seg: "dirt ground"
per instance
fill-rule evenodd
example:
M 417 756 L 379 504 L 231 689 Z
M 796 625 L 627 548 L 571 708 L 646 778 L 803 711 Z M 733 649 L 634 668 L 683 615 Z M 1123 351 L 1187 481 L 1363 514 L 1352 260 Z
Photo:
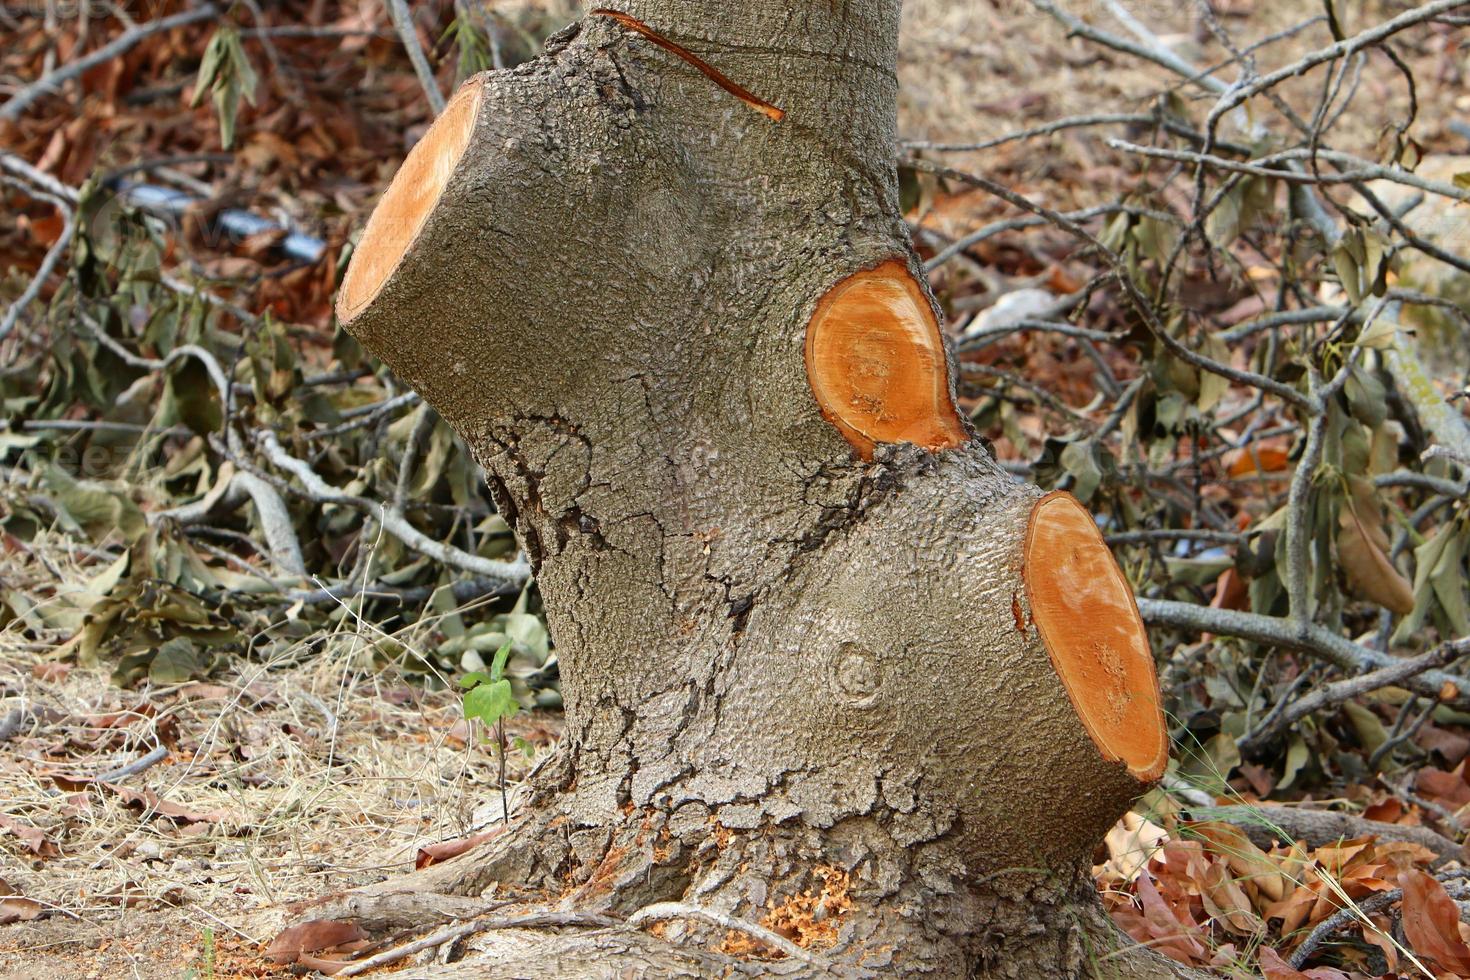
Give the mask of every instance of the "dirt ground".
M 0 826 L 0 888 L 44 907 L 46 916 L 0 927 L 0 979 L 284 977 L 259 952 L 301 902 L 412 869 L 420 845 L 463 837 L 492 825 L 499 812 L 494 754 L 465 732 L 455 691 L 431 688 L 374 658 L 377 635 L 346 620 L 339 632 L 320 643 L 302 643 L 300 660 L 245 664 L 210 682 L 131 692 L 112 687 L 106 669 L 64 665 L 48 658 L 49 644 L 14 632 L 0 633 L 0 731 L 9 712 L 25 707 L 29 717 L 0 742 L 0 817 L 17 823 Z M 1163 72 L 1142 69 L 1071 38 L 1021 0 L 908 0 L 901 63 L 901 132 L 907 140 L 976 141 L 1082 111 L 1144 111 L 1165 89 Z M 1017 151 L 953 154 L 954 165 L 994 173 L 1033 198 L 1059 208 L 1116 192 L 1112 159 L 1093 135 L 1073 135 Z M 1246 42 L 1264 37 L 1321 10 L 1317 3 L 1227 0 L 1222 21 Z M 1151 0 L 1129 4 L 1149 25 L 1206 64 L 1219 57 L 1218 45 L 1201 42 L 1187 5 Z M 39 576 L 61 576 L 67 587 L 84 588 L 86 575 L 65 559 L 70 545 L 58 538 L 48 563 L 19 550 L 0 557 L 0 586 L 16 588 Z M 1401 90 L 1368 91 L 1345 148 L 1372 148 L 1388 115 L 1404 107 Z M 947 237 L 961 234 L 1001 213 L 996 203 L 965 196 L 933 213 L 928 224 Z M 523 774 L 555 741 L 557 718 L 537 715 L 519 717 L 513 726 L 531 751 L 512 750 L 512 776 Z M 1266 65 L 1327 41 L 1321 24 L 1260 53 Z M 1424 105 L 1454 105 L 1453 81 L 1428 77 L 1418 96 Z M 161 744 L 167 756 L 135 774 L 103 781 L 96 778 L 145 756 Z M 1455 138 L 1428 116 L 1416 131 L 1427 145 L 1449 147 Z M 1390 15 L 1399 7 L 1376 0 L 1352 6 L 1360 23 Z M 1066 4 L 1100 25 L 1108 17 L 1099 4 Z
M 273 976 L 258 950 L 280 930 L 292 904 L 412 869 L 419 846 L 491 829 L 500 813 L 494 753 L 465 729 L 457 693 L 441 686 L 435 691 L 374 661 L 370 642 L 344 634 L 302 664 L 251 664 L 209 682 L 133 691 L 112 687 L 106 669 L 69 668 L 12 642 L 0 654 L 1 716 L 24 704 L 31 717 L 0 746 L 0 792 L 5 814 L 40 833 L 24 838 L 8 827 L 0 876 L 10 890 L 52 911 L 47 917 L 0 927 L 0 978 L 58 978 Z M 526 740 L 509 754 L 513 780 L 554 743 L 557 717 L 523 716 L 512 721 L 510 734 Z M 167 755 L 140 773 L 103 781 L 96 777 L 146 757 L 158 745 Z

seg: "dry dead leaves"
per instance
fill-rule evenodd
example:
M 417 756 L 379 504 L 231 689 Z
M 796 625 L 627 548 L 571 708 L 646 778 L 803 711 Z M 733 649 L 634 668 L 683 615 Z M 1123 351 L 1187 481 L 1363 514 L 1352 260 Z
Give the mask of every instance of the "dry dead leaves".
M 6 815 L 0 814 L 0 828 L 19 838 L 31 853 L 42 859 L 58 856 L 59 851 L 55 843 L 46 836 L 45 832 Z
M 1184 964 L 1231 971 L 1257 969 L 1269 980 L 1366 980 L 1405 976 L 1470 977 L 1470 927 L 1461 924 L 1459 907 L 1444 884 L 1461 877 L 1457 868 L 1429 874 L 1436 855 L 1417 844 L 1363 837 L 1310 848 L 1299 842 L 1261 850 L 1237 826 L 1218 822 L 1177 823 L 1169 830 L 1133 814 L 1108 837 L 1109 860 L 1096 873 L 1112 918 L 1129 936 Z M 1306 943 L 1306 961 L 1329 960 L 1333 965 L 1295 966 L 1289 957 Z M 1331 919 L 1331 935 L 1307 937 Z

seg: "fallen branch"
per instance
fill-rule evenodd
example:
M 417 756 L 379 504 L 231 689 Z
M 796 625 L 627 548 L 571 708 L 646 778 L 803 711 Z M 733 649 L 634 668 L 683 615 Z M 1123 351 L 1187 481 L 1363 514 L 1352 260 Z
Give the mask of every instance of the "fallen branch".
M 1470 0 L 1437 0 L 1418 6 L 1398 16 L 1351 37 L 1312 52 L 1297 61 L 1258 77 L 1247 83 L 1230 87 L 1230 91 L 1222 95 L 1210 115 L 1214 119 L 1243 104 L 1251 98 L 1324 63 L 1332 62 L 1378 45 L 1395 35 L 1411 27 L 1434 19 L 1444 13 L 1463 7 L 1470 7 Z
M 46 253 L 36 272 L 20 295 L 7 309 L 0 321 L 0 341 L 4 339 L 13 329 L 23 312 L 38 296 L 62 257 L 70 246 L 77 222 L 75 211 L 62 203 L 57 197 L 54 202 L 64 215 L 64 226 L 59 236 Z
M 1470 640 L 1441 645 L 1419 656 L 1404 659 L 1365 673 L 1317 687 L 1238 742 L 1242 752 L 1262 746 L 1309 714 L 1336 706 L 1361 695 L 1409 680 L 1428 670 L 1442 666 L 1470 652 Z
M 142 772 L 166 758 L 170 752 L 165 745 L 160 744 L 138 759 L 119 768 L 92 777 L 92 782 L 107 783 L 115 783 Z
M 1293 623 L 1284 619 L 1236 610 L 1222 609 L 1175 601 L 1140 598 L 1138 604 L 1143 620 L 1151 625 L 1172 627 L 1200 633 L 1214 633 L 1314 656 L 1352 674 L 1402 664 L 1401 659 L 1354 642 L 1314 623 Z M 1429 669 L 1403 681 L 1403 686 L 1427 697 L 1460 707 L 1470 707 L 1470 678 L 1436 669 Z
M 401 511 L 381 503 L 341 492 L 325 483 L 307 463 L 290 455 L 281 445 L 274 432 L 265 429 L 256 431 L 255 438 L 272 464 L 296 477 L 310 499 L 318 503 L 336 503 L 372 513 L 386 531 L 414 550 L 437 561 L 510 586 L 523 585 L 530 575 L 530 564 L 522 553 L 512 562 L 484 558 L 428 537 L 411 525 Z
M 283 570 L 292 575 L 300 577 L 306 574 L 305 563 L 290 514 L 282 498 L 269 483 L 253 473 L 243 469 L 233 477 L 232 486 L 237 486 L 247 494 L 255 505 L 258 519 L 271 556 Z M 79 318 L 98 341 L 130 365 L 152 371 L 162 371 L 176 361 L 186 357 L 194 357 L 202 363 L 216 388 L 227 418 L 233 408 L 233 390 L 217 358 L 209 351 L 196 345 L 183 345 L 171 350 L 166 357 L 159 359 L 143 357 L 130 351 L 107 334 L 105 329 L 91 317 L 83 315 Z M 232 452 L 240 453 L 238 434 L 226 426 L 226 441 Z M 186 514 L 192 517 L 196 513 L 189 509 Z
M 1436 853 L 1437 863 L 1466 860 L 1466 851 L 1463 846 L 1427 827 L 1380 822 L 1345 813 L 1290 806 L 1255 804 L 1191 809 L 1194 819 L 1223 821 L 1239 827 L 1253 843 L 1267 851 L 1276 843 L 1287 844 L 1300 841 L 1313 848 L 1329 845 L 1341 840 L 1372 835 L 1382 840 L 1414 843 Z
M 1152 158 L 1206 165 L 1224 171 L 1268 178 L 1285 182 L 1317 186 L 1339 184 L 1355 184 L 1377 180 L 1383 180 L 1411 187 L 1462 203 L 1470 201 L 1470 191 L 1441 181 L 1429 180 L 1397 167 L 1388 167 L 1362 160 L 1352 155 L 1324 149 L 1313 151 L 1303 148 L 1291 149 L 1249 161 L 1237 161 L 1211 154 L 1161 147 L 1146 146 L 1121 139 L 1109 138 L 1104 142 L 1113 149 Z M 1330 173 L 1312 174 L 1280 169 L 1283 163 L 1315 159 L 1353 166 L 1357 169 Z
M 441 587 L 436 585 L 401 587 L 380 582 L 364 583 L 345 582 L 311 590 L 292 591 L 284 594 L 287 600 L 312 605 L 332 604 L 358 598 L 376 601 L 390 601 L 402 606 L 418 605 L 427 601 Z M 499 578 L 491 579 L 477 577 L 457 580 L 448 586 L 454 602 L 462 604 L 482 599 L 512 596 L 520 592 L 521 586 Z
M 1323 941 L 1355 920 L 1370 928 L 1377 928 L 1367 917 L 1400 901 L 1403 897 L 1402 889 L 1393 889 L 1363 899 L 1348 905 L 1319 923 L 1287 960 L 1293 968 L 1302 968 L 1310 956 Z M 1470 883 L 1451 881 L 1445 888 L 1452 898 L 1460 900 L 1470 897 Z M 1439 880 L 1444 881 L 1463 876 L 1464 870 L 1458 870 L 1436 876 Z
M 1155 338 L 1173 355 L 1188 364 L 1236 383 L 1267 392 L 1306 411 L 1315 412 L 1321 408 L 1315 400 L 1287 384 L 1251 371 L 1238 369 L 1192 350 L 1168 332 L 1155 310 L 1128 273 L 1120 256 L 1066 215 L 1046 207 L 988 178 L 917 159 L 909 162 L 914 169 L 974 187 L 1044 219 L 1050 224 L 1070 234 L 1099 253 L 1115 271 L 1114 277 Z

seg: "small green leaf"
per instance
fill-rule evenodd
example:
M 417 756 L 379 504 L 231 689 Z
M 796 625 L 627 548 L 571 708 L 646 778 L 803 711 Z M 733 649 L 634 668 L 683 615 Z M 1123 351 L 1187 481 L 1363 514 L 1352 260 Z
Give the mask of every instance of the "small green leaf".
M 1240 234 L 1245 207 L 1246 184 L 1242 182 L 1231 189 L 1208 216 L 1205 223 L 1205 232 L 1209 241 L 1217 248 L 1228 248 Z
M 493 659 L 490 671 L 490 677 L 493 682 L 502 683 L 504 668 L 513 647 L 513 641 L 506 641 L 497 651 Z
M 1375 429 L 1385 421 L 1387 414 L 1387 398 L 1385 386 L 1373 373 L 1355 365 L 1350 368 L 1344 391 L 1351 415 L 1371 429 Z
M 518 711 L 520 706 L 513 693 L 510 682 L 506 680 L 500 680 L 480 685 L 467 692 L 464 698 L 464 716 L 468 719 L 479 718 L 487 725 L 492 726 L 501 720 L 512 716 Z
M 1362 301 L 1365 291 L 1362 287 L 1363 272 L 1362 264 L 1366 258 L 1361 233 L 1351 231 L 1346 233 L 1334 248 L 1331 257 L 1341 285 L 1353 305 L 1357 305 Z
M 169 374 L 169 388 L 179 420 L 197 434 L 205 436 L 218 431 L 223 423 L 223 407 L 220 402 L 219 392 L 202 361 L 195 357 L 186 357 Z
M 1357 346 L 1379 350 L 1386 350 L 1394 346 L 1399 326 L 1396 322 L 1381 315 L 1366 329 L 1359 336 L 1356 342 Z
M 202 103 L 206 93 L 211 93 L 220 124 L 222 145 L 228 148 L 234 143 L 235 123 L 241 97 L 254 106 L 257 76 L 246 55 L 237 32 L 232 27 L 221 27 L 210 40 L 201 63 L 191 103 L 195 107 Z
M 1229 391 L 1230 385 L 1229 380 L 1212 372 L 1200 371 L 1199 388 L 1196 404 L 1200 412 L 1209 413 Z M 1226 344 L 1214 334 L 1207 334 L 1200 346 L 1201 353 L 1220 363 L 1228 363 L 1230 359 L 1230 352 Z
M 191 107 L 197 107 L 202 104 L 206 95 L 215 84 L 225 52 L 223 40 L 223 30 L 213 36 L 206 48 L 199 67 L 196 85 L 191 101 Z

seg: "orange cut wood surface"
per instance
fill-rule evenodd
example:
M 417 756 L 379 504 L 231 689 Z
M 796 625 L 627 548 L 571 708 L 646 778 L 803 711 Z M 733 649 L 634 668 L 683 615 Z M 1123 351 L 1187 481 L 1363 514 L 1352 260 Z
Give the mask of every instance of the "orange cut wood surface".
M 1084 727 L 1105 758 L 1122 762 L 1137 779 L 1149 782 L 1163 774 L 1168 755 L 1168 741 L 1162 715 L 1157 678 L 1148 639 L 1132 591 L 1089 511 L 1069 493 L 1058 491 L 1045 496 L 1033 507 L 1025 543 L 1024 578 L 1033 621 Z
M 377 295 L 415 239 L 440 198 L 473 134 L 482 95 L 482 79 L 475 78 L 466 82 L 410 152 L 374 210 L 353 255 L 338 295 L 337 312 L 340 319 L 347 322 L 369 304 Z
M 932 451 L 960 446 L 969 440 L 950 396 L 947 362 L 937 320 L 925 295 L 903 261 L 894 258 L 842 280 L 821 299 L 807 327 L 805 355 L 809 379 L 820 409 L 864 459 L 871 459 L 876 444 L 908 442 Z

